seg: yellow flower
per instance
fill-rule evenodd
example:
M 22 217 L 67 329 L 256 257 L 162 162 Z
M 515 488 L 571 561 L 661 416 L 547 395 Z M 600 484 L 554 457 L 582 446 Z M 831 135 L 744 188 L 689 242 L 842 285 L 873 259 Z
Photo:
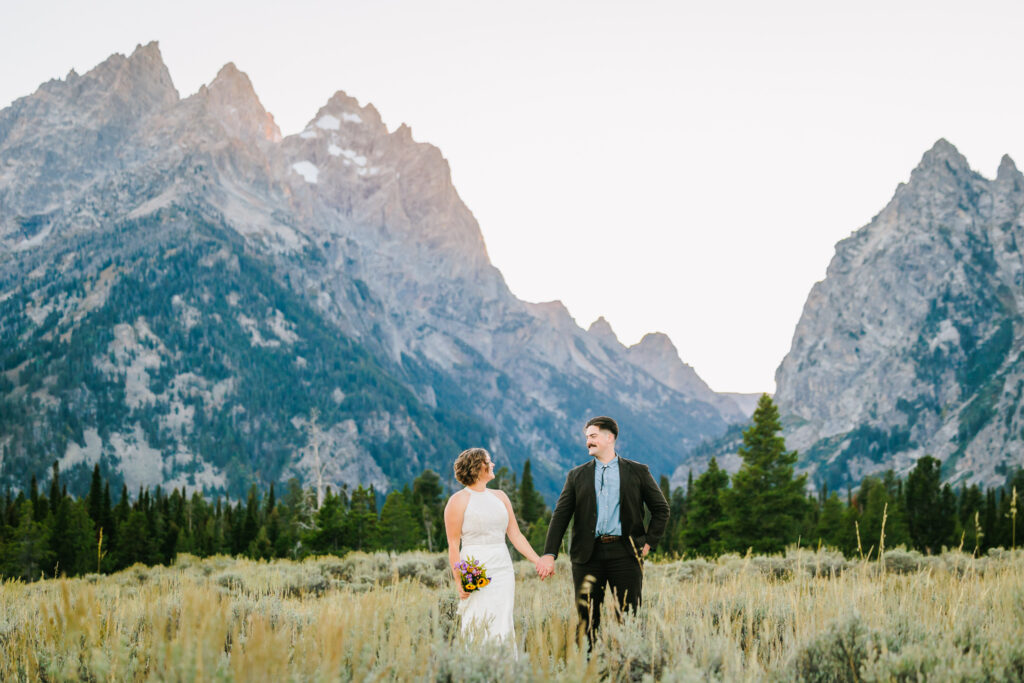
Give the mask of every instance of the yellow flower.
M 490 581 L 485 576 L 478 581 L 478 587 L 484 587 L 489 584 Z
M 465 586 L 465 590 L 468 591 L 472 591 L 476 589 L 477 585 L 473 583 L 470 583 Z

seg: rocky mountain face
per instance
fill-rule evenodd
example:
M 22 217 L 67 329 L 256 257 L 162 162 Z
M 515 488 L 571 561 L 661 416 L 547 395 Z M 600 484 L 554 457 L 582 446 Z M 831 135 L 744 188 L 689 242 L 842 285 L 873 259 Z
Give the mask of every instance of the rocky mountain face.
M 924 157 L 906 184 L 901 184 L 890 202 L 870 223 L 839 243 L 825 279 L 813 287 L 794 335 L 792 347 L 777 371 L 777 401 L 784 419 L 787 446 L 800 450 L 800 462 L 813 481 L 833 488 L 858 483 L 864 475 L 892 467 L 904 473 L 925 453 L 941 459 L 947 481 L 1002 485 L 1009 470 L 1024 463 L 1022 397 L 1024 389 L 1024 259 L 1020 250 L 1024 242 L 1024 178 L 1009 157 L 1004 157 L 994 181 L 977 174 L 951 143 L 941 139 Z
M 51 461 L 59 459 L 73 487 L 83 483 L 94 462 L 127 484 L 203 487 L 234 493 L 294 476 L 328 485 L 372 484 L 384 490 L 431 467 L 447 476 L 453 456 L 470 445 L 488 446 L 499 463 L 518 469 L 530 457 L 539 489 L 550 497 L 558 492 L 565 469 L 586 458 L 579 439 L 586 416 L 613 414 L 622 425 L 621 449 L 667 474 L 696 443 L 719 435 L 743 414 L 732 399 L 712 393 L 661 334 L 626 349 L 603 320 L 584 331 L 560 303 L 533 304 L 515 299 L 490 261 L 477 223 L 452 186 L 448 164 L 436 147 L 415 141 L 407 125 L 390 132 L 376 110 L 338 91 L 299 134 L 283 138 L 244 74 L 228 63 L 211 83 L 186 99 L 178 96 L 155 43 L 126 56 L 115 55 L 85 75 L 70 73 L 0 111 L 0 486 L 21 487 L 32 472 L 43 478 Z
M 950 142 L 941 139 L 926 153 L 906 184 L 899 185 L 890 203 L 868 224 L 838 244 L 824 280 L 813 286 L 793 337 L 792 347 L 777 370 L 775 400 L 779 406 L 787 447 L 799 451 L 798 470 L 808 473 L 811 486 L 833 490 L 858 485 L 864 476 L 892 469 L 904 476 L 924 454 L 941 459 L 946 482 L 977 483 L 985 487 L 1005 484 L 1006 476 L 1024 463 L 1024 317 L 1024 260 L 1019 247 L 1024 244 L 1024 178 L 1009 157 L 1004 157 L 993 181 L 980 176 Z M 671 480 L 682 486 L 690 472 L 700 474 L 714 455 L 725 470 L 738 470 L 742 427 L 734 424 L 723 436 L 700 445 L 686 456 Z

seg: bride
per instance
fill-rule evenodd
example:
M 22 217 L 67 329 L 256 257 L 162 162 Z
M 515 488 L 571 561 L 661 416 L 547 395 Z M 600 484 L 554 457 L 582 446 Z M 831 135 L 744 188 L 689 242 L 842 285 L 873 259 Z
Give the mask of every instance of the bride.
M 515 646 L 515 633 L 513 619 L 514 593 L 514 569 L 505 541 L 506 534 L 514 547 L 536 566 L 540 559 L 520 530 L 508 496 L 500 490 L 486 488 L 486 484 L 494 478 L 494 464 L 488 452 L 481 448 L 472 448 L 460 453 L 454 464 L 455 478 L 466 487 L 452 495 L 445 506 L 444 517 L 449 549 L 449 561 L 460 601 L 459 612 L 462 618 L 461 633 L 467 638 L 477 634 L 488 640 L 503 640 Z M 455 565 L 471 556 L 485 567 L 490 584 L 471 593 L 465 592 Z

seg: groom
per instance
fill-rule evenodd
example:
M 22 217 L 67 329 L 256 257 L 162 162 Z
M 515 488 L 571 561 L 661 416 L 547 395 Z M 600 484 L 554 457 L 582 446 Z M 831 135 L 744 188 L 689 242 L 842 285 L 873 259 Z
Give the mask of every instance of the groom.
M 590 644 L 600 622 L 600 607 L 608 584 L 616 597 L 619 610 L 636 610 L 641 600 L 643 572 L 642 559 L 655 546 L 665 530 L 669 514 L 669 505 L 646 465 L 619 457 L 615 450 L 619 427 L 613 418 L 602 416 L 590 419 L 585 426 L 586 446 L 595 460 L 571 469 L 553 512 L 538 572 L 542 579 L 554 574 L 554 561 L 571 517 L 573 521 L 570 554 L 578 611 Z M 644 504 L 652 514 L 649 528 L 644 528 Z

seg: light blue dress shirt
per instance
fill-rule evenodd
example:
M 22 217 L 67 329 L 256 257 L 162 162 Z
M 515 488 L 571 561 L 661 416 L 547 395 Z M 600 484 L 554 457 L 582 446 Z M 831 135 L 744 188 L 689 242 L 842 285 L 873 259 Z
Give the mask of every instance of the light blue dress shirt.
M 595 459 L 595 468 L 594 479 L 597 502 L 597 521 L 595 529 L 595 536 L 608 535 L 621 535 L 620 502 L 620 482 L 619 459 L 617 455 L 606 465 Z

